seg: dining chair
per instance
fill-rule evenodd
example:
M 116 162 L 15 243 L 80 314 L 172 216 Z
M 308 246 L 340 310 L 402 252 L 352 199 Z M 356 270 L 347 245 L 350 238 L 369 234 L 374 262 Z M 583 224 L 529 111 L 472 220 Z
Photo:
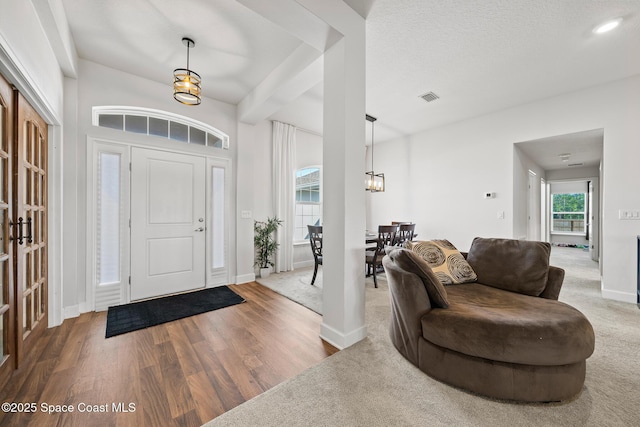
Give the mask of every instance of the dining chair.
M 396 238 L 396 234 L 398 229 L 398 225 L 378 225 L 378 238 L 376 247 L 371 249 L 367 249 L 366 254 L 367 277 L 373 275 L 375 288 L 377 288 L 377 269 L 382 266 L 382 259 L 385 255 L 385 248 L 388 246 L 392 246 Z
M 391 223 L 392 225 L 396 225 L 400 226 L 398 225 L 408 224 L 412 224 L 412 222 L 396 221 L 392 221 Z
M 318 265 L 323 265 L 322 244 L 323 237 L 322 234 L 322 226 L 308 225 L 309 238 L 310 244 L 314 259 L 314 271 L 312 280 L 310 285 L 314 285 L 315 280 L 317 275 Z
M 398 232 L 396 236 L 395 246 L 402 246 L 408 241 L 412 241 L 414 237 L 416 224 L 400 224 L 399 227 Z

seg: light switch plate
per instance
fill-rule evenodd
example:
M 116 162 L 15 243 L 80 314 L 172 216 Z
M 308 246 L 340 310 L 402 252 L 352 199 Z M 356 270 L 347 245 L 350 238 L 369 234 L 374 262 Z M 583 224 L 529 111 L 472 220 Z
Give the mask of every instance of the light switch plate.
M 252 217 L 252 212 L 249 210 L 242 210 L 241 213 L 241 218 L 244 219 L 251 219 Z
M 638 210 L 619 210 L 619 219 L 622 220 L 640 220 L 640 211 Z
M 640 211 L 638 210 L 619 210 L 619 219 L 622 220 L 640 220 Z

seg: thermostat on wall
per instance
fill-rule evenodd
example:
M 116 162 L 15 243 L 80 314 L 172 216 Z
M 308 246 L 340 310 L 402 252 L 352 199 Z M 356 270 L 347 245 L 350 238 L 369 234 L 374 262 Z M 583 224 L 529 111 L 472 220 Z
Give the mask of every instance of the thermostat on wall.
M 486 199 L 495 198 L 495 193 L 493 192 L 485 192 L 484 194 L 484 198 Z

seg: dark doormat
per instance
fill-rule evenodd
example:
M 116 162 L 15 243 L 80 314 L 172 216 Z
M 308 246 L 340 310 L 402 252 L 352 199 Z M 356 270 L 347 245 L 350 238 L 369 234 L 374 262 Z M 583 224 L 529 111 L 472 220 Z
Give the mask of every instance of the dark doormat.
M 226 286 L 222 286 L 171 296 L 111 307 L 108 308 L 106 331 L 106 338 L 195 315 L 241 303 L 245 300 Z

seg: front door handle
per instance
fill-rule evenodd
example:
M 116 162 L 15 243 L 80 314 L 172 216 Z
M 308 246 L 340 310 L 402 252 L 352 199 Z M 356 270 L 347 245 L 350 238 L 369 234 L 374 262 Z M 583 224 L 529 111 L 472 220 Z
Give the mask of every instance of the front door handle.
M 30 216 L 27 220 L 26 225 L 27 223 L 27 234 L 26 238 L 28 243 L 33 243 L 32 221 L 32 219 Z
M 194 231 L 198 232 L 202 232 L 204 231 L 204 227 L 200 227 L 195 230 Z
M 14 223 L 10 221 L 10 227 L 11 227 L 15 226 L 17 231 L 18 236 L 17 238 L 12 235 L 10 236 L 10 240 L 17 240 L 19 245 L 22 245 L 24 242 L 23 226 L 24 222 L 22 217 L 19 217 L 18 221 Z

